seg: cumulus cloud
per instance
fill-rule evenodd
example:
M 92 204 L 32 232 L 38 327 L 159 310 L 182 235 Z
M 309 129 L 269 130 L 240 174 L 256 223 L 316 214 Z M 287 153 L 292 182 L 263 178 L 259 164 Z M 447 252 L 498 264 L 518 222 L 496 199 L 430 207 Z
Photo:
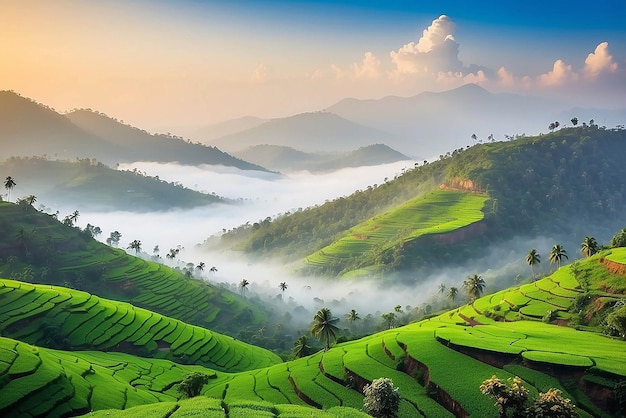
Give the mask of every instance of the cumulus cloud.
M 614 72 L 618 69 L 618 65 L 613 59 L 608 50 L 608 42 L 601 42 L 596 48 L 594 52 L 589 54 L 585 60 L 584 75 L 589 78 L 597 78 L 602 72 Z
M 574 81 L 578 79 L 578 74 L 573 71 L 571 65 L 566 65 L 563 61 L 559 59 L 554 62 L 553 69 L 547 73 L 543 74 L 538 77 L 538 84 L 541 86 L 560 86 L 566 84 L 571 81 Z
M 380 77 L 381 73 L 381 61 L 371 52 L 366 52 L 363 59 L 361 64 L 355 63 L 352 66 L 356 79 L 376 79 Z
M 405 45 L 398 50 L 390 52 L 390 56 L 393 63 L 396 67 L 396 72 L 400 74 L 436 74 L 440 72 L 457 72 L 462 70 L 463 66 L 458 57 L 459 44 L 456 42 L 453 34 L 455 26 L 454 22 L 446 15 L 441 15 L 439 18 L 435 19 L 429 27 L 423 31 L 421 38 L 416 42 L 411 42 Z

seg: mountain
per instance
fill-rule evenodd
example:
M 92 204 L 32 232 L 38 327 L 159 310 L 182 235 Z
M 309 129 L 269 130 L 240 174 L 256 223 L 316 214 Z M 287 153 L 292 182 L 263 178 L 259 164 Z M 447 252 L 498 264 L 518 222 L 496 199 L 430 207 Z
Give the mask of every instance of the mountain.
M 46 156 L 59 159 L 93 158 L 110 165 L 122 162 L 144 161 L 173 162 L 192 165 L 209 164 L 231 166 L 244 170 L 255 170 L 268 171 L 263 168 L 238 159 L 215 148 L 198 144 L 193 144 L 178 137 L 162 135 L 152 135 L 142 130 L 125 125 L 100 113 L 87 110 L 78 110 L 63 116 L 48 107 L 11 91 L 0 91 L 0 142 L 3 147 L 3 156 Z
M 307 153 L 296 150 L 290 147 L 274 145 L 259 145 L 250 147 L 242 151 L 232 153 L 236 156 L 275 171 L 296 171 L 305 170 L 313 172 L 332 171 L 348 167 L 373 166 L 411 159 L 409 157 L 398 152 L 383 144 L 376 144 L 363 147 L 347 153 L 330 153 L 326 154 L 316 153 Z
M 376 129 L 366 127 L 329 112 L 316 112 L 312 113 L 304 113 L 289 117 L 270 120 L 256 127 L 237 133 L 225 136 L 211 141 L 213 145 L 230 152 L 240 151 L 252 146 L 265 144 L 291 147 L 298 150 L 311 153 L 347 152 L 360 147 L 375 143 L 388 143 L 392 135 Z
M 39 156 L 46 155 L 59 158 L 72 159 L 76 157 L 83 158 L 90 158 L 107 155 L 122 155 L 126 152 L 124 147 L 104 141 L 100 138 L 78 127 L 65 117 L 48 107 L 10 91 L 0 91 L 0 142 L 3 148 L 2 153 L 4 157 L 17 156 Z
M 222 236 L 222 244 L 239 248 L 251 257 L 280 257 L 282 261 L 303 262 L 311 272 L 329 277 L 357 273 L 393 281 L 393 272 L 406 281 L 425 280 L 426 274 L 416 276 L 415 271 L 430 272 L 479 259 L 508 242 L 508 246 L 522 237 L 541 237 L 552 240 L 561 240 L 570 247 L 579 245 L 587 230 L 614 231 L 624 220 L 618 215 L 626 209 L 626 167 L 621 158 L 626 152 L 626 129 L 604 129 L 594 124 L 559 130 L 550 134 L 460 148 L 431 163 L 416 166 L 396 178 L 315 207 L 281 216 L 272 221 L 233 230 Z M 457 200 L 444 198 L 441 189 L 482 197 L 478 205 L 457 205 Z M 420 203 L 419 199 L 436 190 L 433 202 Z M 521 260 L 525 254 L 510 255 Z M 482 213 L 478 218 L 472 212 L 476 210 Z
M 35 195 L 39 202 L 51 207 L 61 207 L 72 201 L 73 208 L 101 211 L 158 211 L 179 208 L 188 208 L 218 203 L 227 203 L 227 200 L 213 194 L 202 193 L 183 187 L 179 184 L 165 182 L 157 177 L 149 177 L 139 172 L 114 170 L 94 160 L 84 159 L 71 161 L 51 160 L 40 158 L 28 158 L 13 157 L 0 162 L 0 178 L 13 177 L 17 183 L 13 191 L 13 196 L 20 197 L 27 195 Z
M 115 145 L 126 149 L 126 153 L 122 155 L 110 156 L 120 162 L 145 161 L 168 162 L 176 162 L 186 165 L 198 165 L 202 164 L 231 166 L 245 170 L 253 170 L 268 171 L 261 167 L 236 158 L 216 148 L 184 140 L 180 137 L 147 133 L 147 132 L 122 123 L 105 115 L 87 110 L 78 110 L 67 114 L 66 117 L 74 124 L 82 129 Z
M 189 132 L 188 136 L 205 144 L 209 144 L 214 140 L 221 137 L 233 134 L 257 127 L 266 122 L 267 120 L 252 116 L 245 116 L 243 117 L 234 119 L 206 126 L 200 128 Z
M 375 100 L 345 99 L 329 107 L 325 110 L 357 123 L 394 134 L 384 143 L 408 155 L 427 155 L 430 159 L 451 150 L 476 143 L 472 138 L 473 133 L 477 136 L 477 140 L 486 142 L 491 134 L 497 140 L 524 133 L 535 134 L 547 131 L 549 123 L 559 119 L 563 127 L 577 113 L 570 113 L 563 119 L 564 112 L 572 109 L 567 103 L 535 97 L 510 94 L 494 94 L 474 84 L 468 84 L 455 89 L 438 93 L 426 92 L 410 97 L 401 97 L 393 96 Z M 626 118 L 626 108 L 618 111 L 596 110 L 595 121 L 607 126 L 614 126 L 623 122 Z M 588 112 L 580 112 L 579 120 L 584 116 Z

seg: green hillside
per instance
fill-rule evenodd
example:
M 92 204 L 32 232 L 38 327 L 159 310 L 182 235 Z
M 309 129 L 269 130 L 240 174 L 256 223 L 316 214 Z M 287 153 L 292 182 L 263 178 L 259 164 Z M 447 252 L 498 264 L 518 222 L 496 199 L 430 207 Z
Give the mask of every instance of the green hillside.
M 278 356 L 266 350 L 240 342 L 229 337 L 139 308 L 127 303 L 106 300 L 84 292 L 50 285 L 37 285 L 0 278 L 0 335 L 43 347 L 78 350 L 118 351 L 153 358 L 165 359 L 186 364 L 194 364 L 218 370 L 239 371 L 254 369 L 271 365 L 282 361 Z
M 568 128 L 536 137 L 520 137 L 503 142 L 492 142 L 459 149 L 441 156 L 439 160 L 412 168 L 391 179 L 321 205 L 234 229 L 221 237 L 221 245 L 241 250 L 251 257 L 278 257 L 288 261 L 296 261 L 319 251 L 345 237 L 350 229 L 403 205 L 407 202 L 444 185 L 455 189 L 485 193 L 491 201 L 484 208 L 484 228 L 481 234 L 471 234 L 444 249 L 437 245 L 427 245 L 422 241 L 403 242 L 399 240 L 390 252 L 393 256 L 393 270 L 413 270 L 428 266 L 434 269 L 479 256 L 487 245 L 510 239 L 517 235 L 532 235 L 540 232 L 547 235 L 570 236 L 585 227 L 592 231 L 595 225 L 614 230 L 619 225 L 619 215 L 626 207 L 626 167 L 620 157 L 626 153 L 626 129 L 611 129 L 585 124 L 579 127 Z M 327 272 L 334 274 L 344 271 L 345 266 L 331 266 Z M 397 232 L 400 236 L 405 225 L 400 224 Z M 362 252 L 355 257 L 367 257 Z
M 0 230 L 4 231 L 0 237 L 0 271 L 4 277 L 36 283 L 60 285 L 86 291 L 100 297 L 124 301 L 187 323 L 220 332 L 235 333 L 251 325 L 256 331 L 267 318 L 266 312 L 233 292 L 185 276 L 182 272 L 158 263 L 128 255 L 124 250 L 103 244 L 93 239 L 91 233 L 59 222 L 54 216 L 41 213 L 25 203 L 19 205 L 0 201 Z
M 328 272 L 354 275 L 359 273 L 358 268 L 369 272 L 381 267 L 392 268 L 398 261 L 394 259 L 393 249 L 407 242 L 429 235 L 445 234 L 481 221 L 484 217 L 482 209 L 488 199 L 487 195 L 448 190 L 437 190 L 428 194 L 412 199 L 388 212 L 375 217 L 348 230 L 343 237 L 306 258 L 305 263 L 314 270 L 318 269 Z
M 27 194 L 35 195 L 39 201 L 51 206 L 58 203 L 73 202 L 77 207 L 94 210 L 154 211 L 221 203 L 227 203 L 227 201 L 213 194 L 205 194 L 183 187 L 179 184 L 168 183 L 156 177 L 149 177 L 137 172 L 115 170 L 93 160 L 87 159 L 72 161 L 49 160 L 42 158 L 25 158 L 13 157 L 0 162 L 0 178 L 12 177 L 18 182 L 12 195 Z

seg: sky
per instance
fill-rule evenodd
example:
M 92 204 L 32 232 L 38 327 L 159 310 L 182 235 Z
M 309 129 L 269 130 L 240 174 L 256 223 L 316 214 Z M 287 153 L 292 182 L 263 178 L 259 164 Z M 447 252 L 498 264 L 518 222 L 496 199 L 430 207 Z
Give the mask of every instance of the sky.
M 538 1 L 512 2 L 490 1 L 461 2 L 457 1 L 422 2 L 363 0 L 359 1 L 249 0 L 212 1 L 208 0 L 0 0 L 0 89 L 12 90 L 63 112 L 76 108 L 90 108 L 156 133 L 203 126 L 246 115 L 274 118 L 323 109 L 346 97 L 374 99 L 390 95 L 409 97 L 424 91 L 444 91 L 472 81 L 495 93 L 512 93 L 564 99 L 573 105 L 626 109 L 626 2 L 619 0 L 599 0 L 592 2 Z

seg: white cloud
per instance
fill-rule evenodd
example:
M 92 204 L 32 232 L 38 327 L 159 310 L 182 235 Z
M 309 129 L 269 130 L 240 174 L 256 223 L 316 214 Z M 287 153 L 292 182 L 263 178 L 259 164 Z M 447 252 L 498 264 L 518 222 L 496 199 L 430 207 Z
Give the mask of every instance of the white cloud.
M 559 59 L 554 62 L 553 69 L 547 73 L 543 74 L 538 77 L 537 82 L 541 86 L 559 86 L 564 85 L 571 81 L 576 81 L 578 78 L 578 74 L 573 71 L 571 65 L 566 65 L 563 61 Z
M 458 51 L 459 45 L 455 40 L 453 32 L 456 24 L 446 15 L 443 15 L 433 21 L 431 25 L 423 31 L 422 36 L 417 42 L 411 42 L 405 45 L 398 50 L 390 52 L 390 56 L 393 63 L 396 67 L 396 72 L 400 74 L 437 74 L 441 72 L 457 72 L 462 70 L 463 66 L 461 62 L 458 58 Z M 397 74 L 392 74 L 392 76 L 397 76 Z
M 359 80 L 367 80 L 376 79 L 380 77 L 381 73 L 381 61 L 371 52 L 365 52 L 363 60 L 361 64 L 355 63 L 352 66 L 354 73 L 355 78 Z
M 597 78 L 600 73 L 607 72 L 615 72 L 618 68 L 618 64 L 613 61 L 613 57 L 609 54 L 608 47 L 608 42 L 601 42 L 596 48 L 594 52 L 589 54 L 585 60 L 584 75 L 589 78 Z

